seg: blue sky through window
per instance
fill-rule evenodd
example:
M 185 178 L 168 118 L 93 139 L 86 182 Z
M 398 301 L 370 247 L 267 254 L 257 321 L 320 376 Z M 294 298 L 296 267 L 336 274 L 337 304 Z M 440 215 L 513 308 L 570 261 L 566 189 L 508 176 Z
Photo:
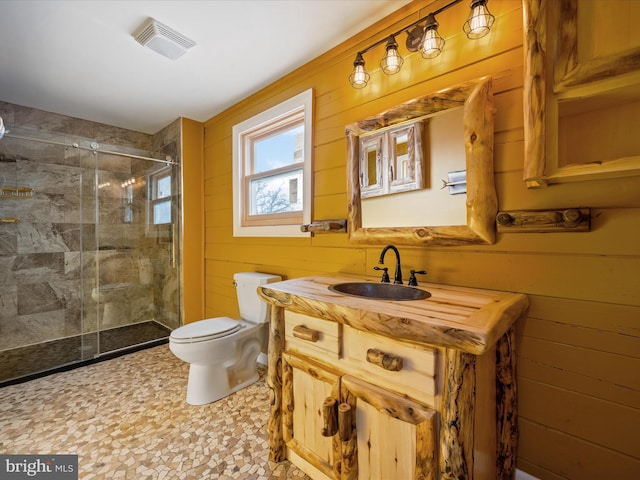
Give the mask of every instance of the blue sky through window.
M 304 131 L 304 126 L 300 125 L 290 129 L 279 133 L 256 142 L 254 145 L 255 173 L 259 173 L 290 165 L 296 161 L 302 161 L 302 157 L 298 160 L 294 159 L 294 153 L 297 149 L 296 144 L 297 137 L 302 135 Z

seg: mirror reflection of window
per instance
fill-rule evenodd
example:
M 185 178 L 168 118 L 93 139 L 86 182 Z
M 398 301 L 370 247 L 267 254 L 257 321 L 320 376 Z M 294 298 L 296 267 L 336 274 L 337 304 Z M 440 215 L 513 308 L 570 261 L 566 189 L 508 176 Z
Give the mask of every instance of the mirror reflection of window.
M 362 198 L 385 195 L 424 188 L 422 162 L 423 164 L 422 139 L 423 125 L 429 121 L 420 119 L 419 121 L 365 135 L 360 138 L 360 163 L 359 167 L 361 194 Z
M 378 152 L 376 148 L 372 146 L 369 146 L 365 153 L 367 169 L 366 186 L 376 185 L 377 175 L 377 164 Z
M 133 185 L 130 184 L 125 187 L 125 197 L 124 220 L 125 223 L 133 223 Z
M 400 130 L 395 132 L 391 132 L 391 161 L 390 180 L 392 185 L 396 185 L 408 183 L 414 181 L 415 171 L 414 165 L 415 159 L 414 152 L 412 147 L 413 137 L 413 127 Z
M 383 136 L 379 135 L 361 138 L 360 147 L 361 154 L 360 163 L 360 183 L 362 196 L 366 196 L 379 195 L 383 193 L 383 169 L 382 165 L 383 159 Z

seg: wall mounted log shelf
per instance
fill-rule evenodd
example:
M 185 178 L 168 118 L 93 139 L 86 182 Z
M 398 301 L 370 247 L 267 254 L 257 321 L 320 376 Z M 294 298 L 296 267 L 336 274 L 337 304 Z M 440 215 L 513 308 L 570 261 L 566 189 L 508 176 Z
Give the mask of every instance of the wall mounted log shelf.
M 322 220 L 316 221 L 310 224 L 305 224 L 300 226 L 301 232 L 320 233 L 346 233 L 347 229 L 347 219 L 342 219 L 340 220 Z
M 590 209 L 586 208 L 568 208 L 570 209 L 558 210 L 522 211 L 509 211 L 499 212 L 496 218 L 498 232 L 523 233 L 578 232 L 585 232 L 590 230 Z

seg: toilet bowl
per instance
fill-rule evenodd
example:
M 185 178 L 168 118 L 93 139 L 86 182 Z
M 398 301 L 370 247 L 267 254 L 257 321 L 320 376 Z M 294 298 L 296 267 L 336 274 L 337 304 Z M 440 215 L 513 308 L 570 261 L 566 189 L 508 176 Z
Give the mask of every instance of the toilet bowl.
M 228 317 L 219 317 L 193 322 L 173 330 L 169 338 L 169 347 L 175 356 L 190 364 L 186 400 L 190 405 L 202 405 L 216 401 L 257 381 L 257 359 L 263 348 L 261 344 L 269 317 L 268 305 L 260 300 L 256 291 L 258 286 L 282 280 L 279 276 L 255 272 L 235 273 L 234 278 L 241 320 L 235 320 Z

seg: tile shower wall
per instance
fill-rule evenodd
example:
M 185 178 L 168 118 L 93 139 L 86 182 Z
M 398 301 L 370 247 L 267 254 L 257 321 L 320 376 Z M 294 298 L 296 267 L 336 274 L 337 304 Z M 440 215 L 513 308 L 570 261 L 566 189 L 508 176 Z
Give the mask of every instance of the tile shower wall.
M 131 316 L 120 321 L 127 323 L 155 319 L 171 328 L 178 326 L 177 270 L 172 239 L 145 234 L 146 191 L 143 182 L 137 184 L 133 203 L 123 197 L 121 184 L 130 178 L 144 178 L 151 162 L 98 153 L 96 170 L 96 153 L 68 147 L 15 139 L 6 136 L 0 142 L 0 187 L 33 187 L 33 198 L 21 199 L 0 198 L 0 217 L 17 217 L 21 222 L 0 224 L 0 351 L 93 331 L 98 327 L 99 310 L 90 293 L 96 282 L 96 261 L 119 255 L 130 261 L 131 269 L 121 272 L 120 282 L 137 275 L 138 258 L 147 258 L 152 274 L 152 283 L 141 289 L 131 305 Z M 0 113 L 8 129 L 30 130 L 29 137 L 46 138 L 70 144 L 80 137 L 108 145 L 113 150 L 130 152 L 159 151 L 179 161 L 179 120 L 154 136 L 0 102 Z M 130 222 L 123 221 L 123 210 L 130 208 Z M 95 191 L 96 179 L 100 185 L 97 209 Z

